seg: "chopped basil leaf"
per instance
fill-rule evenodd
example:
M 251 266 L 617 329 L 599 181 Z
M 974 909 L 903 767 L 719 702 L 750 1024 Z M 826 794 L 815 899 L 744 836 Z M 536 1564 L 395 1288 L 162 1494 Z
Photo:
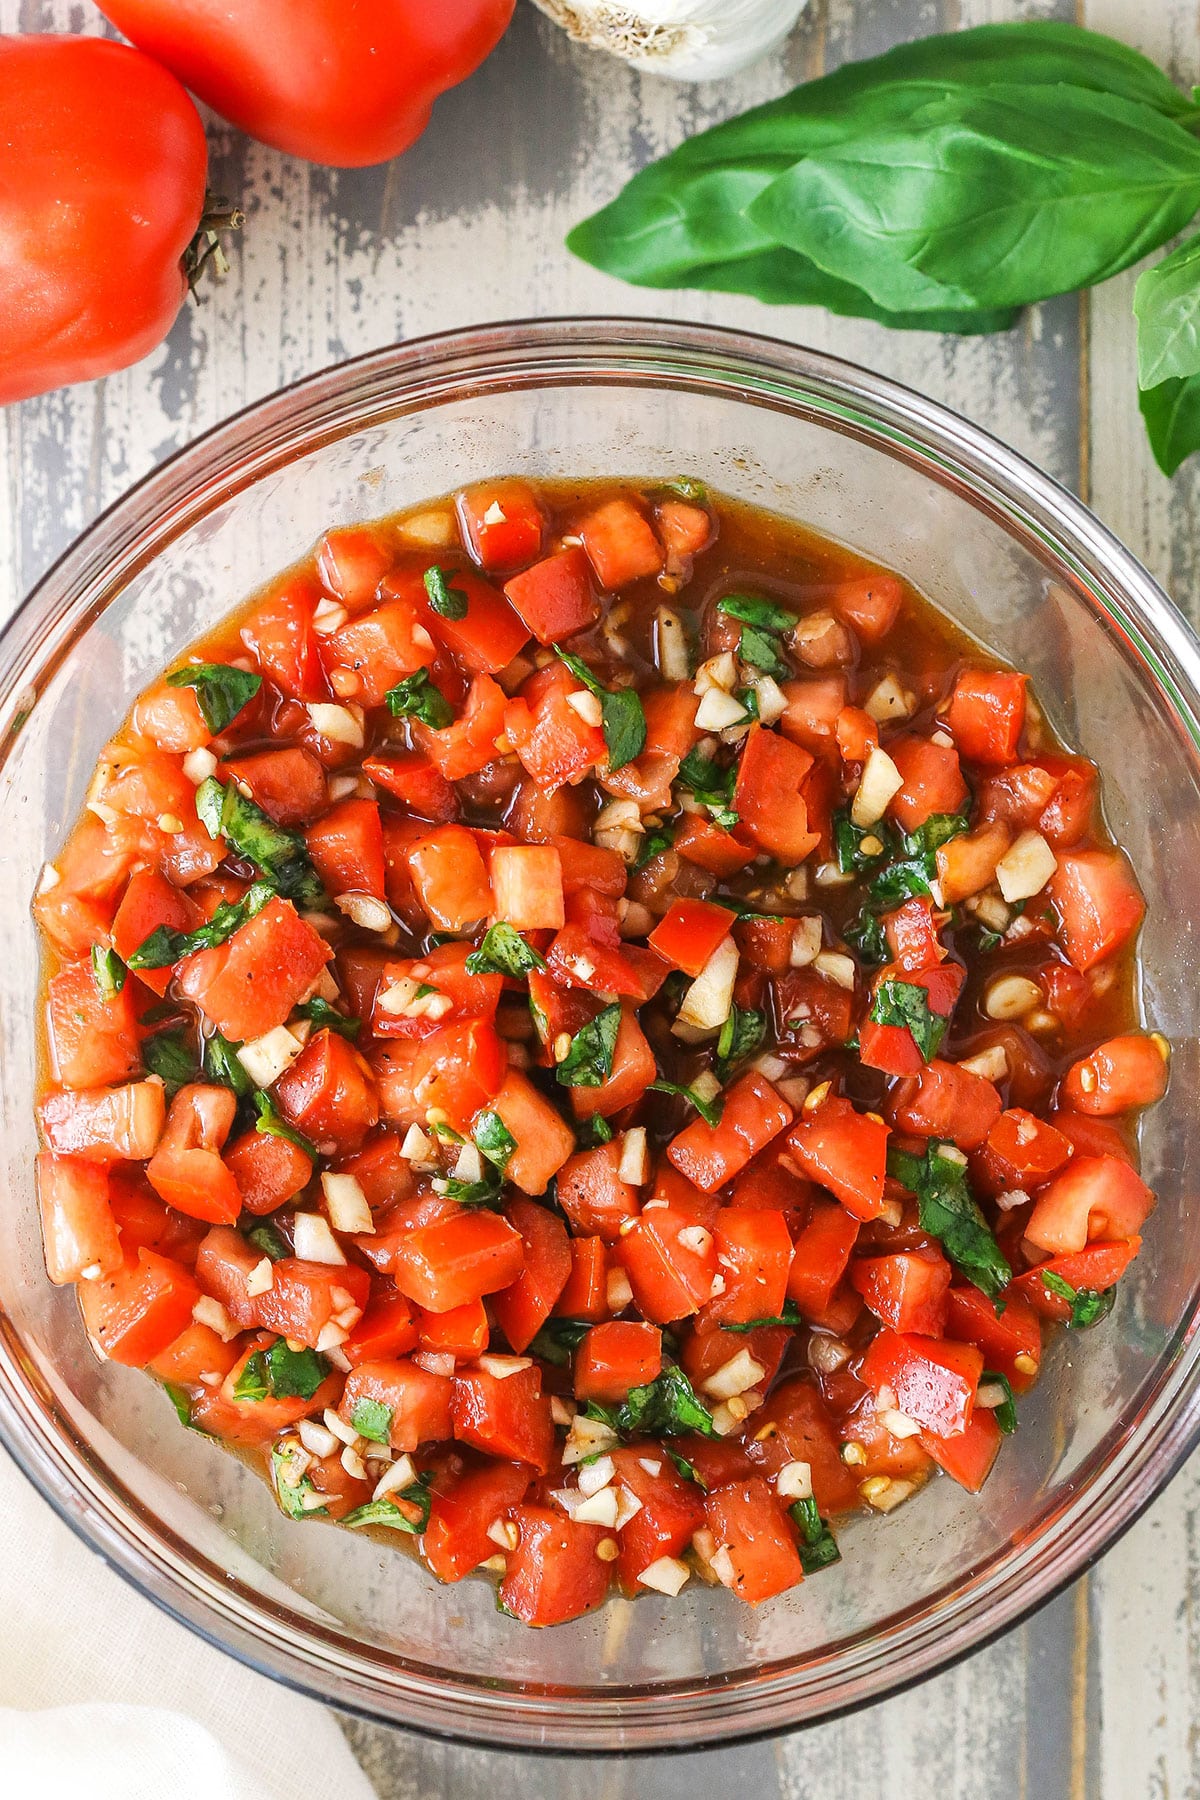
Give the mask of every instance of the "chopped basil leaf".
M 449 702 L 429 677 L 427 670 L 423 669 L 400 681 L 385 696 L 385 702 L 393 716 L 413 717 L 435 730 L 445 729 L 453 722 L 454 714 Z
M 758 1049 L 766 1034 L 766 1018 L 763 1013 L 751 1010 L 744 1010 L 734 1005 L 723 1026 L 717 1044 L 718 1072 L 724 1077 L 735 1065 Z
M 265 1221 L 260 1221 L 245 1233 L 248 1242 L 258 1249 L 273 1263 L 285 1259 L 289 1254 L 287 1245 L 275 1228 Z
M 195 1080 L 199 1073 L 192 1034 L 180 1029 L 159 1033 L 144 1040 L 142 1047 L 142 1058 L 146 1069 L 163 1081 L 169 1099 L 173 1098 L 180 1088 Z
M 234 1399 L 243 1401 L 261 1402 L 269 1398 L 270 1384 L 266 1352 L 261 1350 L 250 1356 L 239 1375 L 234 1387 Z
M 555 645 L 555 652 L 571 672 L 586 688 L 600 699 L 602 716 L 602 730 L 608 753 L 608 761 L 610 772 L 621 768 L 641 754 L 646 742 L 646 721 L 641 698 L 635 689 L 629 687 L 612 690 L 605 687 L 583 660 Z
M 380 1444 L 388 1443 L 394 1410 L 380 1401 L 367 1397 L 362 1397 L 356 1401 L 351 1413 L 350 1423 L 359 1436 Z
M 845 929 L 844 935 L 847 942 L 854 946 L 862 962 L 869 966 L 885 965 L 890 959 L 885 929 L 879 916 L 865 907 Z
M 820 1516 L 815 1499 L 811 1497 L 796 1501 L 789 1510 L 792 1518 L 800 1532 L 801 1542 L 798 1548 L 804 1575 L 810 1575 L 840 1560 L 840 1552 L 829 1526 Z
M 696 1394 L 689 1379 L 680 1367 L 672 1366 L 663 1370 L 654 1381 L 631 1390 L 625 1401 L 617 1408 L 604 1410 L 604 1417 L 620 1435 L 681 1436 L 696 1433 L 710 1437 L 716 1435 L 712 1415 Z
M 164 1382 L 163 1386 L 181 1423 L 187 1428 L 192 1429 L 191 1400 L 185 1389 L 171 1382 Z
M 734 1333 L 743 1334 L 762 1328 L 786 1326 L 795 1328 L 804 1324 L 803 1316 L 798 1306 L 793 1301 L 786 1301 L 782 1313 L 775 1316 L 760 1317 L 746 1323 L 721 1322 L 721 1329 Z
M 693 749 L 680 766 L 676 780 L 686 789 L 707 809 L 714 822 L 726 829 L 737 823 L 739 816 L 732 804 L 737 772 L 736 765 L 731 764 L 726 768 L 720 768 L 713 759 L 706 758 L 698 749 Z
M 933 1012 L 929 1004 L 928 994 L 924 986 L 893 978 L 881 984 L 873 999 L 868 1016 L 876 1024 L 906 1029 L 910 1034 L 924 1061 L 928 1062 L 937 1054 L 946 1032 L 948 1020 Z
M 637 872 L 644 868 L 653 858 L 671 849 L 674 843 L 674 831 L 667 829 L 661 829 L 644 834 L 638 853 L 633 865 L 633 872 Z
M 965 814 L 931 816 L 916 832 L 900 834 L 902 855 L 877 876 L 870 888 L 870 899 L 877 908 L 884 909 L 908 898 L 930 894 L 937 875 L 936 850 L 969 828 L 969 817 Z
M 717 604 L 716 611 L 761 631 L 777 635 L 791 632 L 796 626 L 796 614 L 763 598 L 740 594 L 724 596 Z
M 166 676 L 166 684 L 174 688 L 189 687 L 195 690 L 199 710 L 210 732 L 217 736 L 223 732 L 243 709 L 261 691 L 262 676 L 229 665 L 201 663 L 187 666 Z
M 569 1364 L 572 1352 L 592 1328 L 592 1322 L 567 1318 L 551 1318 L 546 1321 L 527 1348 L 529 1353 L 557 1366 L 564 1367 Z
M 287 1446 L 271 1450 L 271 1465 L 275 1491 L 282 1510 L 290 1517 L 297 1520 L 328 1516 L 326 1505 L 308 1506 L 303 1503 L 315 1496 L 316 1491 L 306 1475 L 295 1480 L 294 1453 Z
M 241 1099 L 253 1092 L 253 1082 L 237 1054 L 239 1046 L 232 1043 L 217 1030 L 203 1041 L 202 1060 L 204 1073 L 212 1081 L 229 1088 Z
M 330 1365 L 323 1356 L 313 1349 L 305 1347 L 298 1351 L 291 1350 L 286 1339 L 279 1337 L 266 1353 L 269 1379 L 272 1393 L 275 1398 L 299 1398 L 310 1401 L 328 1374 Z
M 904 851 L 911 856 L 931 854 L 954 838 L 965 833 L 969 829 L 970 821 L 967 812 L 950 815 L 933 815 L 914 832 L 903 834 Z
M 91 964 L 94 983 L 102 999 L 111 1000 L 123 990 L 127 973 L 125 965 L 114 949 L 95 943 L 91 950 Z
M 991 1383 L 1000 1386 L 1004 1391 L 1006 1397 L 1000 1405 L 990 1409 L 1002 1434 L 1009 1435 L 1017 1429 L 1017 1417 L 1014 1393 L 1010 1382 L 1006 1376 L 996 1371 L 985 1370 L 980 1378 L 980 1385 Z
M 691 1462 L 668 1444 L 664 1444 L 662 1447 L 680 1475 L 686 1480 L 693 1482 L 703 1490 L 707 1492 L 707 1484 Z
M 434 1186 L 438 1192 L 462 1205 L 498 1209 L 503 1198 L 503 1184 L 499 1170 L 488 1164 L 480 1181 L 470 1182 L 451 1176 L 435 1179 Z
M 254 883 L 238 901 L 219 904 L 207 924 L 185 933 L 160 924 L 129 957 L 128 966 L 133 971 L 171 967 L 187 956 L 223 944 L 274 897 L 275 891 L 271 884 Z
M 540 952 L 530 946 L 513 926 L 503 922 L 490 926 L 478 948 L 469 955 L 466 961 L 466 969 L 469 974 L 478 975 L 496 973 L 516 979 L 524 978 L 531 972 L 546 969 L 546 963 Z
M 503 1171 L 517 1149 L 517 1141 L 509 1131 L 498 1113 L 486 1109 L 479 1114 L 474 1123 L 473 1134 L 474 1143 L 482 1155 L 499 1170 Z
M 1086 1329 L 1107 1315 L 1115 1304 L 1115 1287 L 1102 1291 L 1087 1289 L 1077 1289 L 1052 1270 L 1041 1271 L 1041 1279 L 1046 1289 L 1070 1303 L 1071 1313 L 1067 1323 L 1069 1329 Z
M 918 1198 L 920 1228 L 940 1240 L 949 1257 L 976 1286 L 993 1300 L 1011 1279 L 1013 1274 L 981 1212 L 970 1189 L 965 1165 L 953 1145 L 930 1139 L 922 1158 L 899 1150 L 888 1151 L 887 1172 Z
M 362 1021 L 340 1012 L 320 996 L 316 996 L 299 1005 L 296 1010 L 301 1018 L 308 1019 L 320 1029 L 329 1029 L 351 1041 L 356 1039 L 361 1029 Z
M 603 1115 L 596 1113 L 579 1127 L 579 1136 L 584 1143 L 593 1147 L 611 1142 L 614 1135 L 613 1128 Z
M 440 616 L 453 621 L 459 621 L 466 617 L 468 609 L 468 596 L 461 590 L 449 585 L 446 572 L 438 566 L 433 566 L 425 571 L 423 581 L 431 609 Z
M 196 791 L 196 810 L 212 838 L 223 838 L 239 856 L 253 864 L 276 893 L 302 906 L 321 908 L 328 905 L 328 896 L 313 866 L 303 836 L 276 824 L 255 802 L 243 795 L 233 782 L 223 785 L 211 776 Z
M 255 1128 L 260 1133 L 276 1136 L 292 1144 L 299 1149 L 315 1164 L 318 1159 L 318 1153 L 310 1141 L 292 1127 L 279 1113 L 269 1094 L 262 1090 L 255 1090 L 254 1102 L 258 1115 Z
M 844 873 L 861 873 L 874 868 L 893 850 L 894 845 L 890 829 L 881 822 L 869 827 L 860 827 L 854 823 L 846 809 L 835 814 L 833 822 L 834 841 L 839 869 Z M 879 846 L 863 849 L 864 840 L 871 846 Z
M 649 1085 L 648 1091 L 674 1095 L 688 1100 L 711 1129 L 716 1129 L 720 1122 L 723 1110 L 723 1098 L 719 1094 L 710 1100 L 702 1098 L 693 1087 L 687 1087 L 660 1078 Z
M 613 1002 L 573 1036 L 568 1054 L 556 1067 L 556 1079 L 559 1084 L 570 1087 L 599 1087 L 611 1076 L 616 1043 L 622 1016 L 620 1004 Z
M 341 1523 L 352 1529 L 374 1526 L 386 1527 L 417 1535 L 423 1533 L 428 1525 L 432 1496 L 427 1477 L 381 1500 L 368 1502 L 345 1516 Z
M 749 686 L 736 690 L 734 697 L 744 708 L 744 721 L 734 721 L 735 725 L 754 720 L 758 718 L 758 700 L 757 691 Z
M 701 504 L 707 502 L 708 492 L 706 485 L 696 478 L 682 476 L 673 478 L 663 484 L 664 491 L 678 496 L 686 501 Z
M 791 676 L 792 667 L 780 653 L 777 640 L 772 636 L 748 625 L 743 627 L 739 641 L 738 654 L 741 661 L 771 676 Z

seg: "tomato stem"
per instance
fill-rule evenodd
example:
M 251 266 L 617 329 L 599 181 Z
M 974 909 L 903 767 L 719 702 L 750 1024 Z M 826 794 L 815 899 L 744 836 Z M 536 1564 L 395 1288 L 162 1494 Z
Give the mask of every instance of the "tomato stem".
M 199 301 L 198 283 L 205 269 L 210 266 L 216 275 L 223 276 L 229 272 L 230 265 L 221 240 L 222 233 L 240 230 L 245 221 L 244 212 L 220 197 L 208 192 L 205 197 L 204 210 L 195 233 L 182 259 L 190 293 Z

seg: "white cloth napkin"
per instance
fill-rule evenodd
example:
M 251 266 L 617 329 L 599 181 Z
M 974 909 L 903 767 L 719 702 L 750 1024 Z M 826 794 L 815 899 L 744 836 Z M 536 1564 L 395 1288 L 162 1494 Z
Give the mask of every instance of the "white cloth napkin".
M 213 1650 L 126 1585 L 61 1523 L 5 1455 L 0 1451 L 0 1793 L 41 1800 L 284 1800 L 375 1800 L 331 1713 Z

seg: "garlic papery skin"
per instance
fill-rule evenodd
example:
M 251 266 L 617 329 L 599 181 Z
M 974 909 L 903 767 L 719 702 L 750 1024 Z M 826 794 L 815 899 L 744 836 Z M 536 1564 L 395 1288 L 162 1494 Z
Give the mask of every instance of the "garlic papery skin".
M 637 69 L 683 81 L 717 80 L 741 70 L 778 47 L 803 11 L 806 0 L 626 0 L 534 0 L 536 4 L 574 40 L 613 53 Z

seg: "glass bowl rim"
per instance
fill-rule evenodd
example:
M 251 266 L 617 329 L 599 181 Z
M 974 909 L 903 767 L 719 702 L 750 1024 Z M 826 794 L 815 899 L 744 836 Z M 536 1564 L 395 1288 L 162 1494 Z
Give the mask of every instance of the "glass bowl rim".
M 1200 755 L 1200 643 L 1160 586 L 1082 502 L 1017 452 L 943 405 L 844 359 L 760 334 L 646 318 L 587 316 L 496 323 L 419 338 L 328 367 L 253 403 L 171 455 L 107 508 L 41 578 L 0 633 L 0 767 L 43 680 L 135 574 L 209 510 L 295 458 L 383 417 L 420 411 L 475 391 L 632 382 L 712 393 L 814 419 L 863 440 L 959 490 L 1084 585 L 1095 608 L 1135 642 L 1168 707 Z M 502 1690 L 408 1662 L 384 1693 L 364 1657 L 321 1644 L 314 1621 L 289 1615 L 308 1640 L 302 1651 L 281 1637 L 278 1607 L 267 1601 L 237 1602 L 228 1582 L 205 1581 L 194 1553 L 178 1550 L 157 1520 L 155 1541 L 135 1529 L 141 1509 L 114 1476 L 100 1477 L 36 1400 L 34 1382 L 0 1316 L 0 1443 L 69 1527 L 135 1588 L 206 1641 L 301 1692 L 379 1722 L 489 1747 L 587 1754 L 680 1751 L 776 1733 L 838 1716 L 941 1672 L 1017 1625 L 1085 1572 L 1156 1498 L 1200 1440 L 1200 1340 L 1194 1315 L 1158 1359 L 1137 1426 L 1084 1478 L 1037 1535 L 1035 1548 L 1059 1531 L 1028 1580 L 1014 1581 L 1015 1546 L 993 1558 L 994 1575 L 915 1606 L 867 1640 L 888 1648 L 857 1675 L 806 1679 L 804 1667 L 766 1677 L 758 1668 L 701 1681 L 596 1690 Z M 1102 1486 L 1096 1477 L 1117 1463 L 1122 1477 Z

